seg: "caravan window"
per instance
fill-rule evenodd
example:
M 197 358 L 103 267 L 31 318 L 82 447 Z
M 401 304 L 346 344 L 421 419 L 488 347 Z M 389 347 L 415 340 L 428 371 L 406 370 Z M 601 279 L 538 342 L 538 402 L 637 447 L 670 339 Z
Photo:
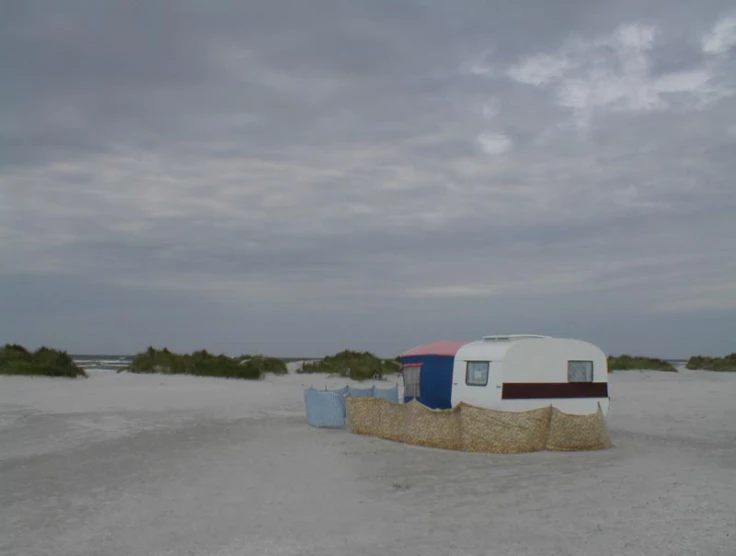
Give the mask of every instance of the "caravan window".
M 421 372 L 421 365 L 411 365 L 403 368 L 402 371 L 404 386 L 404 396 L 409 397 L 420 398 L 421 396 L 420 380 Z
M 568 361 L 568 382 L 593 382 L 593 361 Z
M 485 386 L 488 384 L 489 368 L 490 363 L 487 361 L 468 361 L 466 368 L 466 384 L 473 386 Z

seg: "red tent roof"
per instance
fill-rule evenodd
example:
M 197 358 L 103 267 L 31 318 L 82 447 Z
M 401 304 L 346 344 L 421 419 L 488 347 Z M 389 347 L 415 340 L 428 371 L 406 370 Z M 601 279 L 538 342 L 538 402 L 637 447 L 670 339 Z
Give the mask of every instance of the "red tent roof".
M 465 341 L 440 341 L 425 345 L 419 346 L 401 354 L 401 357 L 429 355 L 448 356 L 455 356 L 458 350 L 463 346 L 469 342 Z

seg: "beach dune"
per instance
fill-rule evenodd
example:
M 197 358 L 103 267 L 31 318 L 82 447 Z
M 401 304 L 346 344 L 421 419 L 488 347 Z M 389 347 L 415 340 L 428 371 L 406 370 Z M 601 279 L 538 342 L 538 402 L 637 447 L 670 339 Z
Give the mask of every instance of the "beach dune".
M 732 430 L 736 419 L 736 375 L 682 371 L 678 373 L 632 372 L 611 375 L 612 404 L 607 418 L 615 448 L 599 452 L 565 453 L 543 452 L 511 456 L 432 450 L 338 431 L 308 428 L 304 420 L 303 388 L 344 387 L 346 379 L 292 374 L 256 382 L 181 376 L 136 375 L 93 372 L 88 379 L 72 380 L 0 376 L 0 556 L 158 555 L 399 555 L 403 556 L 536 555 L 733 555 L 736 542 L 732 516 L 736 515 L 736 447 Z

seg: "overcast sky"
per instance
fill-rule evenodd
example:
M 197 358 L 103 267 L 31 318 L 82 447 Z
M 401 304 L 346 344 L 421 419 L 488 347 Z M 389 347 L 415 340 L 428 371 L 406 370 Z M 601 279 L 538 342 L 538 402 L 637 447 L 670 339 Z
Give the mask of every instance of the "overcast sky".
M 698 353 L 721 355 L 736 350 L 736 12 L 731 1 L 640 0 L 412 1 L 175 1 L 26 0 L 0 3 L 0 341 L 53 345 L 74 352 L 136 352 L 151 344 L 173 348 L 315 356 L 349 347 L 393 355 L 421 343 L 445 339 L 476 339 L 485 334 L 523 332 L 570 336 L 593 341 L 607 351 L 678 357 Z

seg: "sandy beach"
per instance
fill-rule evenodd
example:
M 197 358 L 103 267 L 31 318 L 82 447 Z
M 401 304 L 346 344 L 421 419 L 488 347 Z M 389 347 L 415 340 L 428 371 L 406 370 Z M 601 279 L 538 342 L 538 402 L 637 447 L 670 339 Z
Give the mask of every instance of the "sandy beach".
M 679 373 L 622 372 L 611 375 L 612 400 L 608 422 L 615 448 L 603 452 L 541 453 L 506 456 L 430 450 L 337 431 L 310 429 L 304 421 L 303 387 L 340 387 L 349 382 L 312 375 L 291 375 L 254 382 L 179 376 L 136 375 L 95 372 L 82 381 L 0 376 L 0 554 L 10 556 L 182 556 L 399 555 L 403 556 L 646 555 L 732 556 L 736 551 L 736 375 L 683 371 Z

